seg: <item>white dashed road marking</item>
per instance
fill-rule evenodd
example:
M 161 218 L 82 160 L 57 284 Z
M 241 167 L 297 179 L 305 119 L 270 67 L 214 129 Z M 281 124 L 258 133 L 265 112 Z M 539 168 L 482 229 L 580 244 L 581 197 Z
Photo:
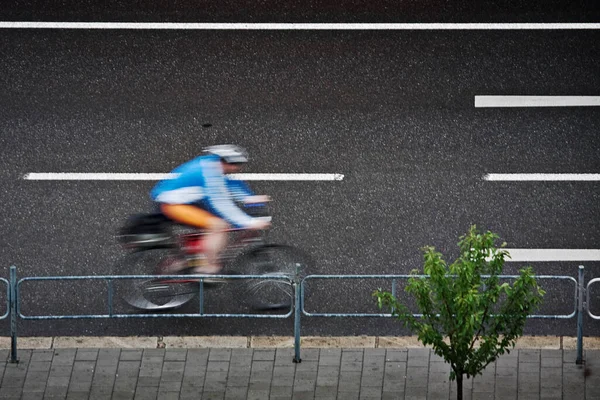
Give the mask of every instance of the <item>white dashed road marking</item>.
M 150 22 L 45 22 L 23 21 L 0 21 L 0 28 L 11 29 L 126 29 L 149 30 L 563 30 L 600 29 L 600 23 L 172 23 Z
M 25 180 L 57 180 L 61 181 L 70 180 L 74 180 L 79 181 L 84 180 L 123 181 L 127 180 L 136 181 L 156 181 L 166 179 L 174 178 L 176 174 L 162 173 L 27 173 L 24 177 Z M 241 173 L 239 174 L 231 174 L 230 176 L 235 179 L 250 181 L 340 181 L 344 179 L 344 175 L 335 173 Z
M 557 174 L 545 173 L 510 173 L 506 174 L 498 173 L 492 173 L 484 176 L 484 180 L 489 181 L 600 181 L 600 174 L 590 173 L 561 173 Z
M 527 96 L 513 95 L 507 96 L 497 95 L 477 95 L 474 102 L 476 108 L 509 107 L 569 107 L 592 106 L 600 106 L 600 96 Z
M 574 261 L 578 262 L 589 261 L 600 261 L 600 249 L 506 249 L 512 258 L 506 260 L 513 262 L 559 262 Z

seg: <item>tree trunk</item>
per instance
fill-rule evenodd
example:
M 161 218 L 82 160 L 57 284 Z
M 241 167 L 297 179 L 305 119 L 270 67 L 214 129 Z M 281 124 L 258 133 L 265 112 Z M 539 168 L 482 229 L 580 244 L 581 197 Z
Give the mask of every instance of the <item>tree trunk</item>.
M 456 374 L 457 394 L 457 400 L 462 400 L 463 398 L 463 375 L 461 372 L 460 374 Z

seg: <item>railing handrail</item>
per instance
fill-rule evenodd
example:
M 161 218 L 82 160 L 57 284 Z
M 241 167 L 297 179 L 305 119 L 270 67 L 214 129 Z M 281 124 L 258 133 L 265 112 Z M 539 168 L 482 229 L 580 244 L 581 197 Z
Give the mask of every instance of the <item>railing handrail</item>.
M 10 314 L 10 300 L 11 302 L 10 295 L 10 283 L 7 279 L 1 278 L 0 277 L 0 282 L 2 282 L 6 284 L 6 312 L 2 315 L 0 316 L 0 320 L 7 319 Z
M 169 275 L 162 274 L 158 275 L 98 275 L 76 276 L 59 276 L 25 277 L 18 280 L 16 285 L 17 293 L 20 293 L 21 287 L 25 282 L 42 281 L 63 281 L 86 280 L 100 280 L 107 281 L 109 289 L 108 294 L 108 307 L 112 312 L 112 281 L 117 280 L 152 279 L 176 279 L 199 280 L 199 287 L 198 294 L 203 302 L 204 291 L 203 284 L 205 279 L 229 279 L 233 280 L 252 279 L 265 279 L 265 275 L 232 275 L 222 274 L 218 275 L 206 274 L 173 274 Z M 197 313 L 149 313 L 139 314 L 109 313 L 62 315 L 26 315 L 21 312 L 21 303 L 20 296 L 17 296 L 16 305 L 16 311 L 19 317 L 26 320 L 96 319 L 119 318 L 230 318 L 257 318 L 284 319 L 290 317 L 293 313 L 293 306 L 284 314 L 264 314 L 234 313 L 216 314 L 206 313 L 201 310 Z M 292 286 L 293 280 L 287 275 L 272 274 L 268 276 L 268 280 L 285 280 Z
M 590 287 L 593 283 L 600 282 L 600 278 L 594 278 L 590 280 L 586 286 L 586 296 L 588 300 L 590 297 L 590 291 L 591 293 Z M 594 315 L 592 311 L 589 306 L 589 299 L 587 302 L 587 307 L 586 307 L 588 315 L 592 318 L 596 320 L 600 320 L 600 315 Z
M 406 280 L 412 278 L 429 278 L 431 275 L 413 274 L 384 274 L 362 275 L 355 274 L 343 275 L 332 275 L 327 274 L 323 275 L 308 275 L 302 281 L 302 313 L 307 316 L 314 317 L 379 317 L 388 318 L 394 316 L 390 313 L 321 313 L 309 312 L 305 309 L 304 296 L 304 283 L 309 280 L 324 279 L 392 279 L 392 295 L 396 295 L 395 279 L 402 279 Z M 539 314 L 528 315 L 527 319 L 569 319 L 577 316 L 577 280 L 571 276 L 563 275 L 532 275 L 536 279 L 546 279 L 569 280 L 574 283 L 574 309 L 572 313 L 555 315 Z M 494 275 L 502 279 L 517 279 L 521 275 Z M 422 317 L 423 314 L 413 313 L 413 317 Z M 488 278 L 493 275 L 481 275 L 482 278 Z M 451 277 L 457 275 L 447 275 Z

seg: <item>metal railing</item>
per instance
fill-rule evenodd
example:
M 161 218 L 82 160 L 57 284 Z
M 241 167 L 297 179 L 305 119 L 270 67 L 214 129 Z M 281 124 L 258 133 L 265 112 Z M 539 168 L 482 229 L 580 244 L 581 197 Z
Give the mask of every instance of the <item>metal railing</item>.
M 595 283 L 596 283 L 600 282 L 600 278 L 595 278 L 591 280 L 587 283 L 586 289 L 587 297 L 588 301 L 586 305 L 587 311 L 589 316 L 594 319 L 596 320 L 600 320 L 600 315 L 596 315 L 594 314 L 589 306 L 589 299 L 591 296 L 591 291 L 590 287 Z
M 10 290 L 11 286 L 8 280 L 3 278 L 0 278 L 0 282 L 1 282 L 6 285 L 6 309 L 5 313 L 0 316 L 0 320 L 6 319 L 10 314 L 11 295 Z
M 89 280 L 106 281 L 108 289 L 107 293 L 108 313 L 102 314 L 48 315 L 26 315 L 21 312 L 21 301 L 17 296 L 16 308 L 19 318 L 26 320 L 84 319 L 127 318 L 210 318 L 220 317 L 225 318 L 289 318 L 293 313 L 293 307 L 285 314 L 233 314 L 229 313 L 221 314 L 213 314 L 204 312 L 204 298 L 205 290 L 203 277 L 191 275 L 125 275 L 121 276 L 111 275 L 100 275 L 98 276 L 34 277 L 23 278 L 17 281 L 17 293 L 21 293 L 21 286 L 27 282 L 38 281 L 84 281 Z M 114 289 L 113 280 L 135 280 L 137 279 L 198 279 L 198 313 L 146 313 L 142 314 L 114 313 Z M 260 275 L 213 275 L 209 278 L 230 280 L 266 279 Z M 268 280 L 281 280 L 293 286 L 293 282 L 288 276 L 269 275 Z
M 325 280 L 356 279 L 368 279 L 372 280 L 377 279 L 392 280 L 391 293 L 396 298 L 397 290 L 397 280 L 407 280 L 411 278 L 427 278 L 427 275 L 311 275 L 304 278 L 302 286 L 305 290 L 307 281 L 320 279 Z M 536 280 L 556 280 L 569 281 L 573 283 L 574 294 L 573 311 L 568 314 L 549 315 L 543 314 L 536 314 L 530 315 L 526 318 L 543 319 L 569 319 L 575 317 L 577 314 L 578 283 L 576 279 L 570 276 L 533 275 Z M 318 313 L 306 311 L 304 299 L 304 295 L 302 295 L 302 313 L 307 316 L 312 317 L 392 317 L 391 313 Z M 497 277 L 501 279 L 517 279 L 520 275 L 498 275 Z M 422 314 L 415 314 L 414 317 L 422 317 Z M 482 278 L 486 278 L 490 275 L 482 275 Z
M 391 280 L 392 294 L 396 296 L 398 280 L 408 280 L 415 275 L 310 275 L 301 280 L 298 270 L 294 277 L 283 275 L 279 276 L 243 275 L 227 275 L 211 276 L 226 279 L 246 279 L 281 280 L 292 286 L 294 299 L 289 311 L 284 314 L 251 314 L 245 313 L 233 314 L 229 313 L 217 314 L 204 312 L 204 304 L 205 290 L 202 276 L 180 275 L 135 275 L 125 276 L 113 275 L 91 276 L 24 277 L 17 281 L 16 266 L 10 267 L 10 281 L 0 278 L 7 286 L 7 311 L 0 319 L 4 319 L 10 316 L 11 324 L 11 362 L 17 362 L 17 322 L 19 318 L 23 320 L 87 319 L 110 318 L 280 318 L 288 318 L 294 315 L 294 345 L 295 351 L 294 362 L 300 362 L 300 342 L 301 316 L 312 317 L 392 317 L 391 313 L 343 313 L 309 312 L 304 308 L 305 290 L 313 280 L 370 279 Z M 199 312 L 193 313 L 167 314 L 163 313 L 125 314 L 114 312 L 114 281 L 126 279 L 147 279 L 149 278 L 188 279 L 192 278 L 200 280 L 198 291 L 198 300 Z M 22 286 L 27 282 L 36 281 L 40 282 L 51 281 L 86 281 L 104 281 L 107 285 L 107 312 L 94 314 L 42 315 L 26 315 L 21 312 L 21 296 Z M 533 276 L 538 279 L 565 281 L 574 283 L 574 311 L 568 314 L 551 315 L 539 314 L 527 316 L 529 318 L 558 319 L 569 319 L 577 316 L 577 364 L 583 363 L 583 315 L 586 309 L 585 294 L 593 283 L 599 282 L 600 278 L 593 279 L 584 288 L 584 266 L 579 266 L 578 279 L 568 276 L 553 276 L 545 275 Z M 518 275 L 503 275 L 498 278 L 512 279 L 518 278 Z M 588 309 L 588 314 L 595 319 L 600 319 Z M 422 314 L 412 314 L 417 318 Z M 418 275 L 423 278 L 428 275 Z

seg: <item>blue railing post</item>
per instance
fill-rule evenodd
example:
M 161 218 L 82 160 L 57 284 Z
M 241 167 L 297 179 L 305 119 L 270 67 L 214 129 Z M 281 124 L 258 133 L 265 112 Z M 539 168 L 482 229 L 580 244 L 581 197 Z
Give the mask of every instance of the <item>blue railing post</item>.
M 17 282 L 16 267 L 11 265 L 10 270 L 10 304 L 11 346 L 11 363 L 18 363 L 17 352 L 17 316 L 18 318 L 17 309 Z
M 295 355 L 293 361 L 295 363 L 301 363 L 300 350 L 300 345 L 301 341 L 300 334 L 300 322 L 302 306 L 302 295 L 301 297 L 302 289 L 302 283 L 300 279 L 300 264 L 296 264 L 296 271 L 293 283 L 295 299 L 294 304 L 295 317 L 294 318 L 294 343 Z
M 579 266 L 578 283 L 578 295 L 577 318 L 577 355 L 576 364 L 580 365 L 584 363 L 583 356 L 583 317 L 585 304 L 584 303 L 584 296 L 585 292 L 584 285 L 584 266 Z
M 112 317 L 113 315 L 113 297 L 114 299 L 113 290 L 113 280 L 111 279 L 107 279 L 108 299 L 108 315 Z

